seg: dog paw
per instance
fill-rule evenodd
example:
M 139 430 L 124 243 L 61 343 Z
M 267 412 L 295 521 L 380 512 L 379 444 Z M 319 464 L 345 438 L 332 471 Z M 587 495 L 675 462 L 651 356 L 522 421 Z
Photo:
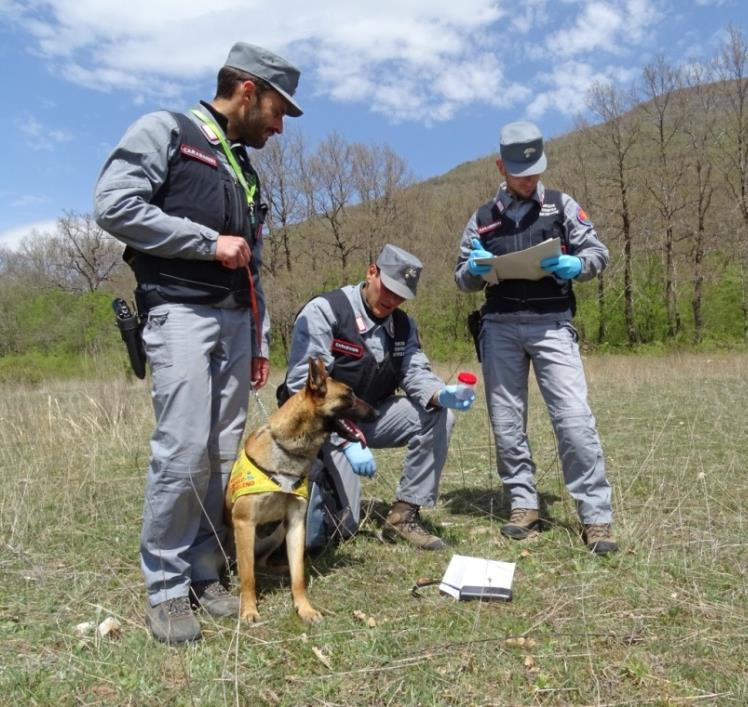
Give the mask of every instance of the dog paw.
M 260 621 L 260 614 L 256 608 L 248 608 L 246 609 L 242 609 L 240 616 L 241 619 L 249 623 L 254 623 Z
M 299 607 L 297 610 L 299 617 L 305 622 L 314 624 L 319 623 L 323 621 L 323 617 L 321 613 L 310 606 L 306 607 Z

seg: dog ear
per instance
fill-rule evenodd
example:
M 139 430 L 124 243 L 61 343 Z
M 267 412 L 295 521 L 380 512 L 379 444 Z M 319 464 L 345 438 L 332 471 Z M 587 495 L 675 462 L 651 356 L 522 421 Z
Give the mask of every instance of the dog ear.
M 309 368 L 308 372 L 307 387 L 310 391 L 318 395 L 322 396 L 326 395 L 327 391 L 326 380 L 327 382 L 327 374 L 324 363 L 322 359 L 309 357 L 308 362 Z

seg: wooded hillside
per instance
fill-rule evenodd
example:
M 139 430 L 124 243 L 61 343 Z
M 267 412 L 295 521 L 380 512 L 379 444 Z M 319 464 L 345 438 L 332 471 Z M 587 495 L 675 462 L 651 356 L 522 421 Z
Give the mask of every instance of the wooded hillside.
M 585 346 L 604 347 L 744 344 L 748 334 L 748 51 L 743 34 L 730 26 L 724 45 L 711 62 L 677 68 L 660 59 L 644 67 L 636 86 L 595 85 L 587 101 L 595 122 L 579 121 L 576 130 L 546 142 L 549 164 L 543 183 L 573 195 L 591 217 L 600 236 L 611 250 L 611 266 L 597 281 L 579 285 L 577 323 Z M 301 133 L 288 132 L 252 157 L 263 179 L 265 197 L 270 207 L 270 224 L 266 230 L 264 284 L 273 320 L 273 354 L 282 358 L 294 314 L 307 299 L 320 291 L 362 279 L 367 264 L 386 241 L 412 250 L 426 264 L 417 300 L 406 306 L 417 318 L 425 348 L 436 358 L 457 360 L 472 353 L 464 322 L 466 314 L 480 302 L 480 296 L 457 292 L 452 274 L 462 230 L 471 213 L 494 195 L 500 181 L 493 155 L 460 165 L 443 176 L 415 184 L 404 161 L 388 147 L 350 144 L 334 132 L 312 150 Z M 132 278 L 119 259 L 121 246 L 99 230 L 88 215 L 65 214 L 54 234 L 39 234 L 16 252 L 0 249 L 0 358 L 48 351 L 79 352 L 118 344 L 108 305 L 113 293 L 130 296 Z

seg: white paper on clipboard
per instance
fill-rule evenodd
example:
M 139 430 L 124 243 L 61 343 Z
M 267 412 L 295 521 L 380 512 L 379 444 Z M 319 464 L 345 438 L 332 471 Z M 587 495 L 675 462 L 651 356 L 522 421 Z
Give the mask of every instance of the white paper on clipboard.
M 478 258 L 474 261 L 478 264 L 486 264 L 491 265 L 491 271 L 483 275 L 483 279 L 490 283 L 495 284 L 500 280 L 517 279 L 538 280 L 551 274 L 540 269 L 540 263 L 543 259 L 561 254 L 560 238 L 552 238 L 524 250 L 500 256 L 494 256 L 490 258 Z

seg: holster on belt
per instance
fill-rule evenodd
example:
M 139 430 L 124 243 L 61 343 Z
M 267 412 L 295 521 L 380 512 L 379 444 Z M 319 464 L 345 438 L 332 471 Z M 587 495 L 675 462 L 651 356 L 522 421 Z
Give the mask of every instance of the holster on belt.
M 124 299 L 120 298 L 115 298 L 112 303 L 116 321 L 123 341 L 125 343 L 130 363 L 134 374 L 141 379 L 145 378 L 146 364 L 146 358 L 142 338 L 142 327 L 143 323 L 137 312 L 133 312 Z
M 478 361 L 481 361 L 479 342 L 479 338 L 481 326 L 481 319 L 482 317 L 481 310 L 475 310 L 467 315 L 467 324 L 469 332 L 473 340 Z

